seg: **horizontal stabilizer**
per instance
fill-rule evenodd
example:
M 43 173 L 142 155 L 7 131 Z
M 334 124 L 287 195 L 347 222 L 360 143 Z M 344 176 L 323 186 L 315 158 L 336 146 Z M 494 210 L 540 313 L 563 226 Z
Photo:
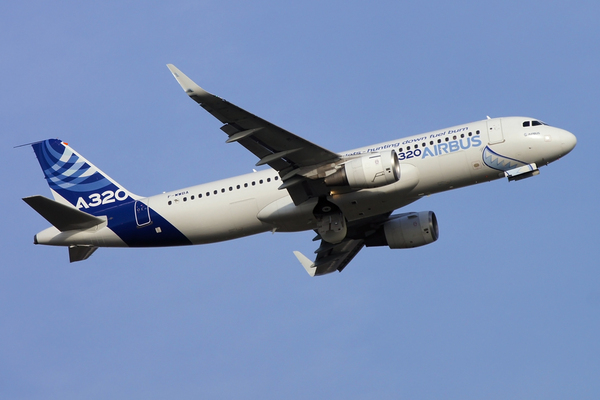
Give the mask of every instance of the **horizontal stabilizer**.
M 88 229 L 105 222 L 105 218 L 96 217 L 79 210 L 73 207 L 63 204 L 57 202 L 39 195 L 23 198 L 24 201 L 61 232 L 82 229 Z
M 98 247 L 94 246 L 69 246 L 69 258 L 71 263 L 74 262 L 85 260 L 88 258 L 96 251 Z

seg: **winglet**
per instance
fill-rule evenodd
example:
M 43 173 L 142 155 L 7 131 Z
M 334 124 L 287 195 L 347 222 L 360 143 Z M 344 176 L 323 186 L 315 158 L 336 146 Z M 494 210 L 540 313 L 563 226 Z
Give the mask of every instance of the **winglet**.
M 185 92 L 197 102 L 201 102 L 201 100 L 209 98 L 214 96 L 208 92 L 203 89 L 183 73 L 176 67 L 172 64 L 167 64 L 167 66 L 177 81 Z
M 296 256 L 298 260 L 303 266 L 307 272 L 311 277 L 314 277 L 317 268 L 316 267 L 314 263 L 300 252 L 298 251 L 293 251 L 294 255 Z

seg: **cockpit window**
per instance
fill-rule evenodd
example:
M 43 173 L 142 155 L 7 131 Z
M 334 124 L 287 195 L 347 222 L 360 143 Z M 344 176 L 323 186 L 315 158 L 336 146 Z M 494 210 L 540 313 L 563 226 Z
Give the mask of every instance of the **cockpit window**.
M 524 121 L 523 123 L 523 127 L 535 126 L 546 125 L 547 125 L 546 123 L 536 120 L 532 120 L 534 121 Z

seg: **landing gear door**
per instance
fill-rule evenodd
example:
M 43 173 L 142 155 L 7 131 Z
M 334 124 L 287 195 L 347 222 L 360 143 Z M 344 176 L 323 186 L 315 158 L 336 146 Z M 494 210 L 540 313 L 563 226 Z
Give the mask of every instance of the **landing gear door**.
M 136 223 L 138 227 L 145 226 L 151 224 L 150 210 L 149 207 L 149 198 L 140 200 L 136 200 L 134 205 L 135 217 Z
M 487 119 L 488 136 L 490 145 L 496 144 L 504 142 L 504 139 L 501 122 L 501 119 Z

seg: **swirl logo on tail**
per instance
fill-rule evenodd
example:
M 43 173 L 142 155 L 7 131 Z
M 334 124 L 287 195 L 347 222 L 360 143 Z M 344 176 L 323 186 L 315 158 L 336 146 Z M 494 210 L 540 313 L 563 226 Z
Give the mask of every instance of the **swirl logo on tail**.
M 91 213 L 95 215 L 113 206 L 118 202 L 122 202 L 129 199 L 131 194 L 87 160 L 72 149 L 65 143 L 57 139 L 50 139 L 32 144 L 35 153 L 56 201 L 70 204 L 80 209 L 87 209 Z
M 60 140 L 51 139 L 33 145 L 35 151 L 49 185 L 55 191 L 66 190 L 77 192 L 90 192 L 99 190 L 111 185 L 113 183 L 100 173 L 97 169 L 76 153 L 70 148 L 64 145 Z

